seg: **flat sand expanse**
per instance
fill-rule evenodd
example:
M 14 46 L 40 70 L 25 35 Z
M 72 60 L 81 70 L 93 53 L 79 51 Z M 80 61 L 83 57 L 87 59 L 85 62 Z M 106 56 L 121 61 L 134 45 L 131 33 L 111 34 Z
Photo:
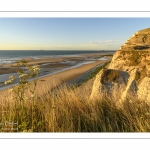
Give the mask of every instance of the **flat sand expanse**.
M 60 67 L 62 68 L 74 66 L 74 63 L 72 66 L 72 62 L 75 63 L 86 61 L 91 61 L 91 59 L 96 59 L 96 61 L 92 63 L 87 64 L 83 64 L 82 66 L 75 68 L 71 68 L 67 70 L 51 75 L 47 75 L 44 77 L 39 77 L 37 84 L 37 93 L 41 95 L 45 89 L 49 90 L 56 87 L 61 84 L 65 82 L 69 81 L 69 82 L 74 79 L 85 73 L 99 65 L 112 59 L 112 57 L 111 55 L 115 53 L 110 52 L 112 53 L 106 53 L 90 54 L 86 54 L 78 56 L 60 57 L 57 58 L 43 57 L 39 59 L 27 58 L 24 59 L 27 60 L 29 65 L 42 65 L 39 67 L 44 68 L 55 68 Z M 4 64 L 0 66 L 0 74 L 11 73 L 15 72 L 20 68 L 14 66 L 13 64 Z M 0 90 L 0 99 L 5 99 L 5 95 L 7 98 L 8 92 L 9 87 L 8 89 L 2 90 Z M 107 56 L 107 60 L 98 60 L 98 58 L 100 58 L 105 55 Z M 70 62 L 68 63 L 65 62 Z M 44 63 L 44 67 L 43 65 Z
M 53 75 L 45 77 L 43 77 L 39 79 L 38 80 L 38 86 L 42 87 L 46 85 L 51 88 L 52 88 L 62 83 L 73 79 L 77 77 L 90 70 L 98 65 L 103 64 L 101 63 L 107 62 L 103 60 L 102 62 L 101 60 L 90 64 L 86 64 L 82 66 L 72 69 L 71 69 L 57 73 Z
M 92 60 L 90 59 L 96 59 L 106 55 L 107 57 L 108 60 L 112 58 L 112 56 L 107 56 L 108 55 L 114 54 L 111 52 L 109 53 L 103 53 L 91 54 L 87 54 L 67 57 L 68 56 L 62 57 L 58 57 L 54 58 L 48 57 L 42 57 L 38 59 L 30 58 L 23 58 L 28 61 L 28 65 L 40 65 L 40 68 L 59 68 L 59 67 L 63 68 L 70 67 L 80 62 L 87 62 Z M 15 73 L 21 69 L 19 67 L 15 67 L 13 63 L 11 64 L 2 64 L 0 67 L 0 75 L 5 74 L 11 73 Z
M 61 64 L 62 62 L 66 62 L 68 61 L 73 62 L 86 61 L 90 61 L 92 59 L 96 59 L 106 55 L 110 55 L 115 53 L 113 52 L 109 52 L 111 53 L 103 53 L 87 54 L 83 54 L 82 56 L 82 54 L 78 56 L 79 55 L 75 56 L 68 56 L 68 57 L 66 56 L 62 57 L 64 56 L 58 57 L 42 57 L 38 59 L 30 58 L 23 58 L 28 61 L 28 65 L 39 65 L 46 64 L 50 63 L 50 66 L 57 65 L 67 65 L 65 64 Z M 0 67 L 0 71 L 1 73 L 1 69 L 4 68 L 17 68 L 13 66 L 15 65 L 13 64 L 2 64 Z M 111 57 L 113 56 L 107 56 L 107 58 Z
M 44 89 L 48 89 L 49 90 L 56 87 L 61 84 L 68 81 L 73 79 L 81 75 L 95 67 L 103 63 L 109 61 L 107 60 L 99 60 L 95 62 L 90 64 L 86 64 L 82 66 L 75 68 L 64 71 L 51 75 L 44 77 L 39 78 L 37 84 L 37 88 L 38 94 L 45 94 L 43 93 Z M 2 99 L 6 97 L 7 97 L 8 93 L 8 89 L 4 90 L 1 90 L 0 93 L 0 99 Z M 42 91 L 42 93 L 38 93 L 41 91 Z

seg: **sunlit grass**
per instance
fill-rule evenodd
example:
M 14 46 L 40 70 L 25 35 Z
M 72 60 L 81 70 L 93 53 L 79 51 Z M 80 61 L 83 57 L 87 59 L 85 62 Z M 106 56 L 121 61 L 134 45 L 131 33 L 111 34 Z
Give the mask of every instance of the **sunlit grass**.
M 16 92 L 12 89 L 10 94 L 4 99 L 0 101 L 0 123 L 0 132 L 150 132 L 150 104 L 146 102 L 135 99 L 130 99 L 121 102 L 121 106 L 116 103 L 118 101 L 117 97 L 112 99 L 106 95 L 106 96 L 102 98 L 98 97 L 93 100 L 91 100 L 86 96 L 87 94 L 86 88 L 81 92 L 79 88 L 76 88 L 71 85 L 64 84 L 52 90 L 49 90 L 49 87 L 43 87 L 42 89 L 34 84 L 30 87 L 30 83 L 23 93 L 21 88 L 21 92 L 23 94 L 18 95 L 20 91 L 18 89 Z M 17 86 L 21 87 L 25 82 L 27 78 L 21 82 Z M 10 98 L 15 95 L 16 97 Z M 13 78 L 11 76 L 10 80 Z
M 107 98 L 100 99 L 96 99 L 93 101 L 84 98 L 85 91 L 82 97 L 79 93 L 78 89 L 72 89 L 72 87 L 64 85 L 58 89 L 46 93 L 45 95 L 34 98 L 34 108 L 32 100 L 28 100 L 23 102 L 23 109 L 20 104 L 13 100 L 7 99 L 5 101 L 1 101 L 1 105 L 0 110 L 1 114 L 0 118 L 0 122 L 4 123 L 5 122 L 11 122 L 18 123 L 17 130 L 16 132 L 149 132 L 150 128 L 150 114 L 149 112 L 150 108 L 150 104 L 143 101 L 138 100 L 134 100 L 124 101 L 120 107 L 116 106 L 114 100 Z M 7 131 L 3 131 L 5 125 L 1 126 L 1 131 L 5 132 Z M 8 132 L 14 132 L 13 129 Z M 45 91 L 47 89 L 42 89 Z

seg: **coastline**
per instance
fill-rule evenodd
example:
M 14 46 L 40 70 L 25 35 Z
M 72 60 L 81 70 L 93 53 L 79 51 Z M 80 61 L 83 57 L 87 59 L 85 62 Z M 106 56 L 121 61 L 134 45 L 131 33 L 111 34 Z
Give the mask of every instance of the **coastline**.
M 83 61 L 84 58 L 85 60 L 85 57 L 70 57 L 67 59 L 65 57 L 62 62 L 62 58 L 60 58 L 53 60 L 56 62 L 52 62 L 51 58 L 50 60 L 49 58 L 49 62 L 48 61 L 47 59 L 43 58 L 37 61 L 38 60 L 31 59 L 30 58 L 29 63 L 33 65 L 37 65 L 40 64 L 45 65 L 45 61 L 52 64 L 46 64 L 47 69 L 52 69 L 53 66 L 58 67 L 58 70 L 50 72 L 49 70 L 47 74 L 40 75 L 38 78 L 37 90 L 38 89 L 46 87 L 49 89 L 49 90 L 56 87 L 65 82 L 71 83 L 75 83 L 77 81 L 76 79 L 84 78 L 85 77 L 84 74 L 85 74 L 94 68 L 106 62 L 111 60 L 111 59 L 110 55 L 107 59 L 103 59 L 104 57 L 104 55 L 99 55 L 100 56 L 94 55 L 94 56 L 90 54 L 90 56 L 86 54 L 86 60 Z M 8 89 L 13 85 L 8 85 L 10 86 L 0 88 L 0 95 L 4 95 L 3 96 L 8 94 Z M 69 58 L 73 63 L 73 61 L 77 61 L 79 63 L 75 63 L 72 65 L 68 64 L 68 60 Z M 13 64 L 7 64 L 0 68 L 6 67 L 12 67 L 13 69 Z M 94 58 L 92 57 L 100 57 L 102 56 L 102 60 L 96 59 L 98 60 L 93 60 Z M 58 65 L 59 65 L 63 62 L 67 62 L 64 66 L 62 65 L 59 69 Z M 7 79 L 10 74 L 8 74 L 3 76 L 7 78 Z M 91 61 L 92 59 L 93 61 L 93 62 Z M 14 68 L 16 69 L 15 66 Z M 61 59 L 61 61 L 59 60 Z M 15 84 L 17 84 L 16 82 Z M 49 68 L 50 67 L 52 68 Z M 15 76 L 15 73 L 14 74 Z

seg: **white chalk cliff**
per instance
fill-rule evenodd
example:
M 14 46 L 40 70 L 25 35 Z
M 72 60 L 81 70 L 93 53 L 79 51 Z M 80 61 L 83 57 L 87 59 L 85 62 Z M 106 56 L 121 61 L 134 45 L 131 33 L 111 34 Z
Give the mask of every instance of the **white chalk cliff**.
M 138 99 L 148 101 L 150 101 L 150 28 L 146 28 L 148 29 L 141 30 L 133 34 L 121 48 L 114 54 L 111 62 L 108 68 L 109 69 L 102 69 L 97 75 L 93 85 L 92 92 L 90 98 L 91 99 L 97 98 L 98 96 L 106 94 L 111 97 L 116 96 L 118 96 L 118 99 L 123 99 L 121 100 L 130 99 Z

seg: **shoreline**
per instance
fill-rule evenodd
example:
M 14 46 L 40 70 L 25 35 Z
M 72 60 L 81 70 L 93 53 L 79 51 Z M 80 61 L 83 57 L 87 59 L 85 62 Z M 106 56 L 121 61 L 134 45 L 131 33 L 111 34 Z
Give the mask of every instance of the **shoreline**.
M 42 78 L 50 76 L 66 71 L 78 68 L 79 67 L 83 67 L 81 66 L 93 64 L 100 61 L 104 61 L 105 62 L 110 60 L 108 59 L 104 59 L 104 58 L 103 56 L 101 60 L 93 61 L 89 61 L 77 63 L 74 65 L 65 65 L 68 67 L 61 67 L 63 68 L 58 67 L 58 69 L 55 68 L 55 70 L 50 71 L 51 69 L 49 71 L 49 67 L 45 68 L 45 66 L 40 73 L 39 72 L 38 78 Z M 2 84 L 3 81 L 7 81 L 9 78 L 9 76 L 14 76 L 18 78 L 19 76 L 18 73 L 14 72 L 16 73 L 11 73 L 11 72 L 7 74 L 1 74 L 0 77 L 1 77 L 0 80 L 0 91 L 4 90 L 14 85 L 18 84 L 19 80 L 20 79 L 17 79 L 14 83 L 10 85 L 6 85 Z M 34 79 L 31 79 L 27 80 L 31 82 Z M 60 64 L 56 64 L 56 66 L 60 66 L 58 65 Z M 53 64 L 52 67 L 50 64 L 51 68 L 53 68 Z M 94 69 L 96 67 L 95 65 Z M 16 69 L 15 67 L 14 69 Z M 18 69 L 19 71 L 19 68 Z
M 37 89 L 38 89 L 46 87 L 50 90 L 53 88 L 54 88 L 65 82 L 72 83 L 77 81 L 76 79 L 82 78 L 86 76 L 83 75 L 86 74 L 91 70 L 102 64 L 111 60 L 112 56 L 108 56 L 108 53 L 107 52 L 105 57 L 105 55 L 100 55 L 98 56 L 94 54 L 86 55 L 86 60 L 81 57 L 70 57 L 67 59 L 65 57 L 64 59 L 60 61 L 61 58 L 55 59 L 55 63 L 53 62 L 47 62 L 51 64 L 45 64 L 47 65 L 46 68 L 47 69 L 51 70 L 54 66 L 52 66 L 54 63 L 55 67 L 58 67 L 56 71 L 49 72 L 49 70 L 47 74 L 43 71 L 42 73 L 44 74 L 38 76 L 38 80 Z M 1 87 L 0 90 L 0 96 L 3 95 L 8 95 L 8 89 L 14 85 L 16 85 L 19 83 L 15 83 L 10 85 Z M 42 66 L 45 66 L 43 65 L 47 60 L 43 59 L 38 60 L 30 59 L 30 64 L 37 65 L 37 64 L 42 63 Z M 4 73 L 3 77 L 4 76 L 6 80 L 4 81 L 7 81 L 9 76 L 14 74 L 15 76 L 15 73 L 11 73 L 13 74 L 7 74 L 7 77 Z M 7 66 L 11 67 L 16 69 L 17 68 L 13 67 L 13 64 L 7 64 L 0 68 L 4 68 Z M 65 64 L 64 68 L 62 67 L 58 68 L 60 67 L 57 66 L 64 63 Z M 68 65 L 68 60 L 69 59 L 70 60 L 69 62 L 73 63 L 73 65 Z M 97 59 L 94 58 L 94 61 L 92 57 L 96 57 Z M 32 83 L 34 81 L 28 80 Z M 103 59 L 106 57 L 107 55 L 107 57 L 107 59 Z M 50 59 L 49 61 L 51 61 Z M 75 64 L 74 62 L 75 60 Z M 49 68 L 50 66 L 51 68 Z M 58 62 L 59 61 L 61 62 Z
M 75 68 L 67 70 L 51 75 L 44 77 L 38 77 L 37 82 L 37 86 L 36 91 L 43 91 L 39 89 L 44 89 L 45 87 L 49 90 L 50 90 L 60 85 L 65 82 L 67 83 L 69 81 L 70 84 L 74 79 L 74 82 L 76 78 L 81 76 L 85 74 L 89 71 L 96 67 L 97 66 L 98 66 L 104 63 L 105 62 L 106 62 L 109 60 L 105 61 L 107 60 L 101 60 L 103 61 L 98 61 L 91 64 L 86 64 L 82 66 Z M 2 96 L 1 98 L 2 100 L 2 97 L 7 97 L 9 93 L 8 92 L 9 88 L 13 85 L 11 85 L 5 89 L 0 90 L 0 96 Z M 45 93 L 40 93 L 38 92 L 39 95 L 43 94 Z M 33 81 L 30 82 L 33 83 Z
M 64 71 L 68 70 L 82 66 L 86 64 L 91 64 L 97 61 L 102 60 L 107 60 L 112 58 L 110 55 L 113 53 L 104 53 L 106 54 L 102 53 L 98 54 L 86 54 L 78 56 L 66 57 L 51 58 L 47 57 L 42 57 L 39 59 L 29 58 L 25 58 L 23 59 L 28 61 L 28 65 L 34 66 L 39 65 L 40 68 L 39 77 L 44 77 L 58 73 Z M 14 76 L 18 77 L 18 75 L 17 71 L 23 69 L 23 67 L 19 66 L 14 66 L 15 63 L 8 64 L 4 64 L 0 66 L 0 90 L 4 89 L 7 86 L 3 84 L 5 83 L 4 82 L 8 80 L 9 76 Z M 16 80 L 15 83 L 16 83 L 20 80 Z

